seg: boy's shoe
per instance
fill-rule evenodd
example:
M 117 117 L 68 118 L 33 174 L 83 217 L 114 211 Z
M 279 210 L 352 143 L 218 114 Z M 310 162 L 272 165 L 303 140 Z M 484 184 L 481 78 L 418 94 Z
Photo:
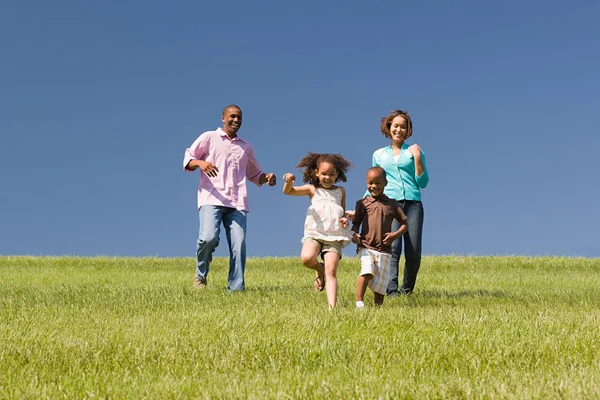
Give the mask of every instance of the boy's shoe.
M 197 289 L 203 289 L 205 288 L 207 283 L 206 280 L 207 279 L 202 280 L 198 277 L 195 277 L 194 282 L 194 288 Z
M 365 305 L 363 301 L 357 301 L 356 304 L 356 308 L 359 309 L 364 309 L 365 307 Z

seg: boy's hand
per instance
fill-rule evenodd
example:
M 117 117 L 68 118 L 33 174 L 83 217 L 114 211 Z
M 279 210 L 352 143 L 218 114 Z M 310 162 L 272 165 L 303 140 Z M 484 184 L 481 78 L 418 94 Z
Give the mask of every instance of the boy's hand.
M 355 212 L 354 210 L 349 210 L 345 211 L 345 216 L 349 221 L 353 221 L 354 220 Z
M 383 243 L 386 246 L 390 246 L 395 239 L 397 239 L 397 235 L 396 235 L 393 233 L 387 232 L 389 233 L 384 234 Z
M 360 243 L 360 236 L 359 234 L 354 232 L 352 237 L 351 240 L 352 242 L 356 244 Z
M 286 173 L 283 177 L 283 178 L 285 181 L 285 183 L 293 183 L 295 181 L 295 177 L 294 175 L 290 173 Z

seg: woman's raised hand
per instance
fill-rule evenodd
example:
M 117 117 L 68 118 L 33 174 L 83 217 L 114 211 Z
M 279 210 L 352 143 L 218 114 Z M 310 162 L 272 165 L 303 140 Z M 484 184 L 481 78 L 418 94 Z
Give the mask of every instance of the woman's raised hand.
M 421 151 L 420 147 L 416 144 L 413 144 L 409 146 L 408 149 L 413 156 L 414 157 L 418 157 L 421 155 Z

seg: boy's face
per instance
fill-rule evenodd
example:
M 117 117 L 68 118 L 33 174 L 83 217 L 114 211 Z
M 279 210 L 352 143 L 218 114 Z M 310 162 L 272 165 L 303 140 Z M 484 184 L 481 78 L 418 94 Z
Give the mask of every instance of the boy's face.
M 377 197 L 382 195 L 385 187 L 387 185 L 387 181 L 383 172 L 379 170 L 369 170 L 367 174 L 366 179 L 367 188 L 370 193 L 373 197 Z

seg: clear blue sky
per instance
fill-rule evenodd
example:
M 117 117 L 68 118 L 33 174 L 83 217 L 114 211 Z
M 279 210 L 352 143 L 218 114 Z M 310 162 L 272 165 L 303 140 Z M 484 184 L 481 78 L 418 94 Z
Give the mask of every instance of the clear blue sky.
M 415 123 L 412 143 L 418 143 L 427 156 L 431 184 L 422 192 L 425 210 L 424 254 L 600 256 L 600 178 L 598 118 L 600 114 L 600 5 L 598 1 L 457 2 L 345 1 L 23 1 L 0 1 L 0 255 L 194 256 L 198 225 L 196 207 L 197 173 L 182 172 L 183 152 L 201 132 L 221 126 L 220 113 L 225 104 L 238 103 L 245 113 L 240 135 L 253 143 L 263 169 L 281 176 L 292 169 L 307 151 L 341 153 L 355 164 L 346 186 L 350 205 L 364 194 L 364 176 L 374 150 L 389 143 L 378 131 L 380 118 L 396 107 L 409 110 Z M 250 186 L 249 256 L 298 256 L 308 198 L 283 196 L 280 183 L 274 188 Z M 215 255 L 228 255 L 224 240 Z

